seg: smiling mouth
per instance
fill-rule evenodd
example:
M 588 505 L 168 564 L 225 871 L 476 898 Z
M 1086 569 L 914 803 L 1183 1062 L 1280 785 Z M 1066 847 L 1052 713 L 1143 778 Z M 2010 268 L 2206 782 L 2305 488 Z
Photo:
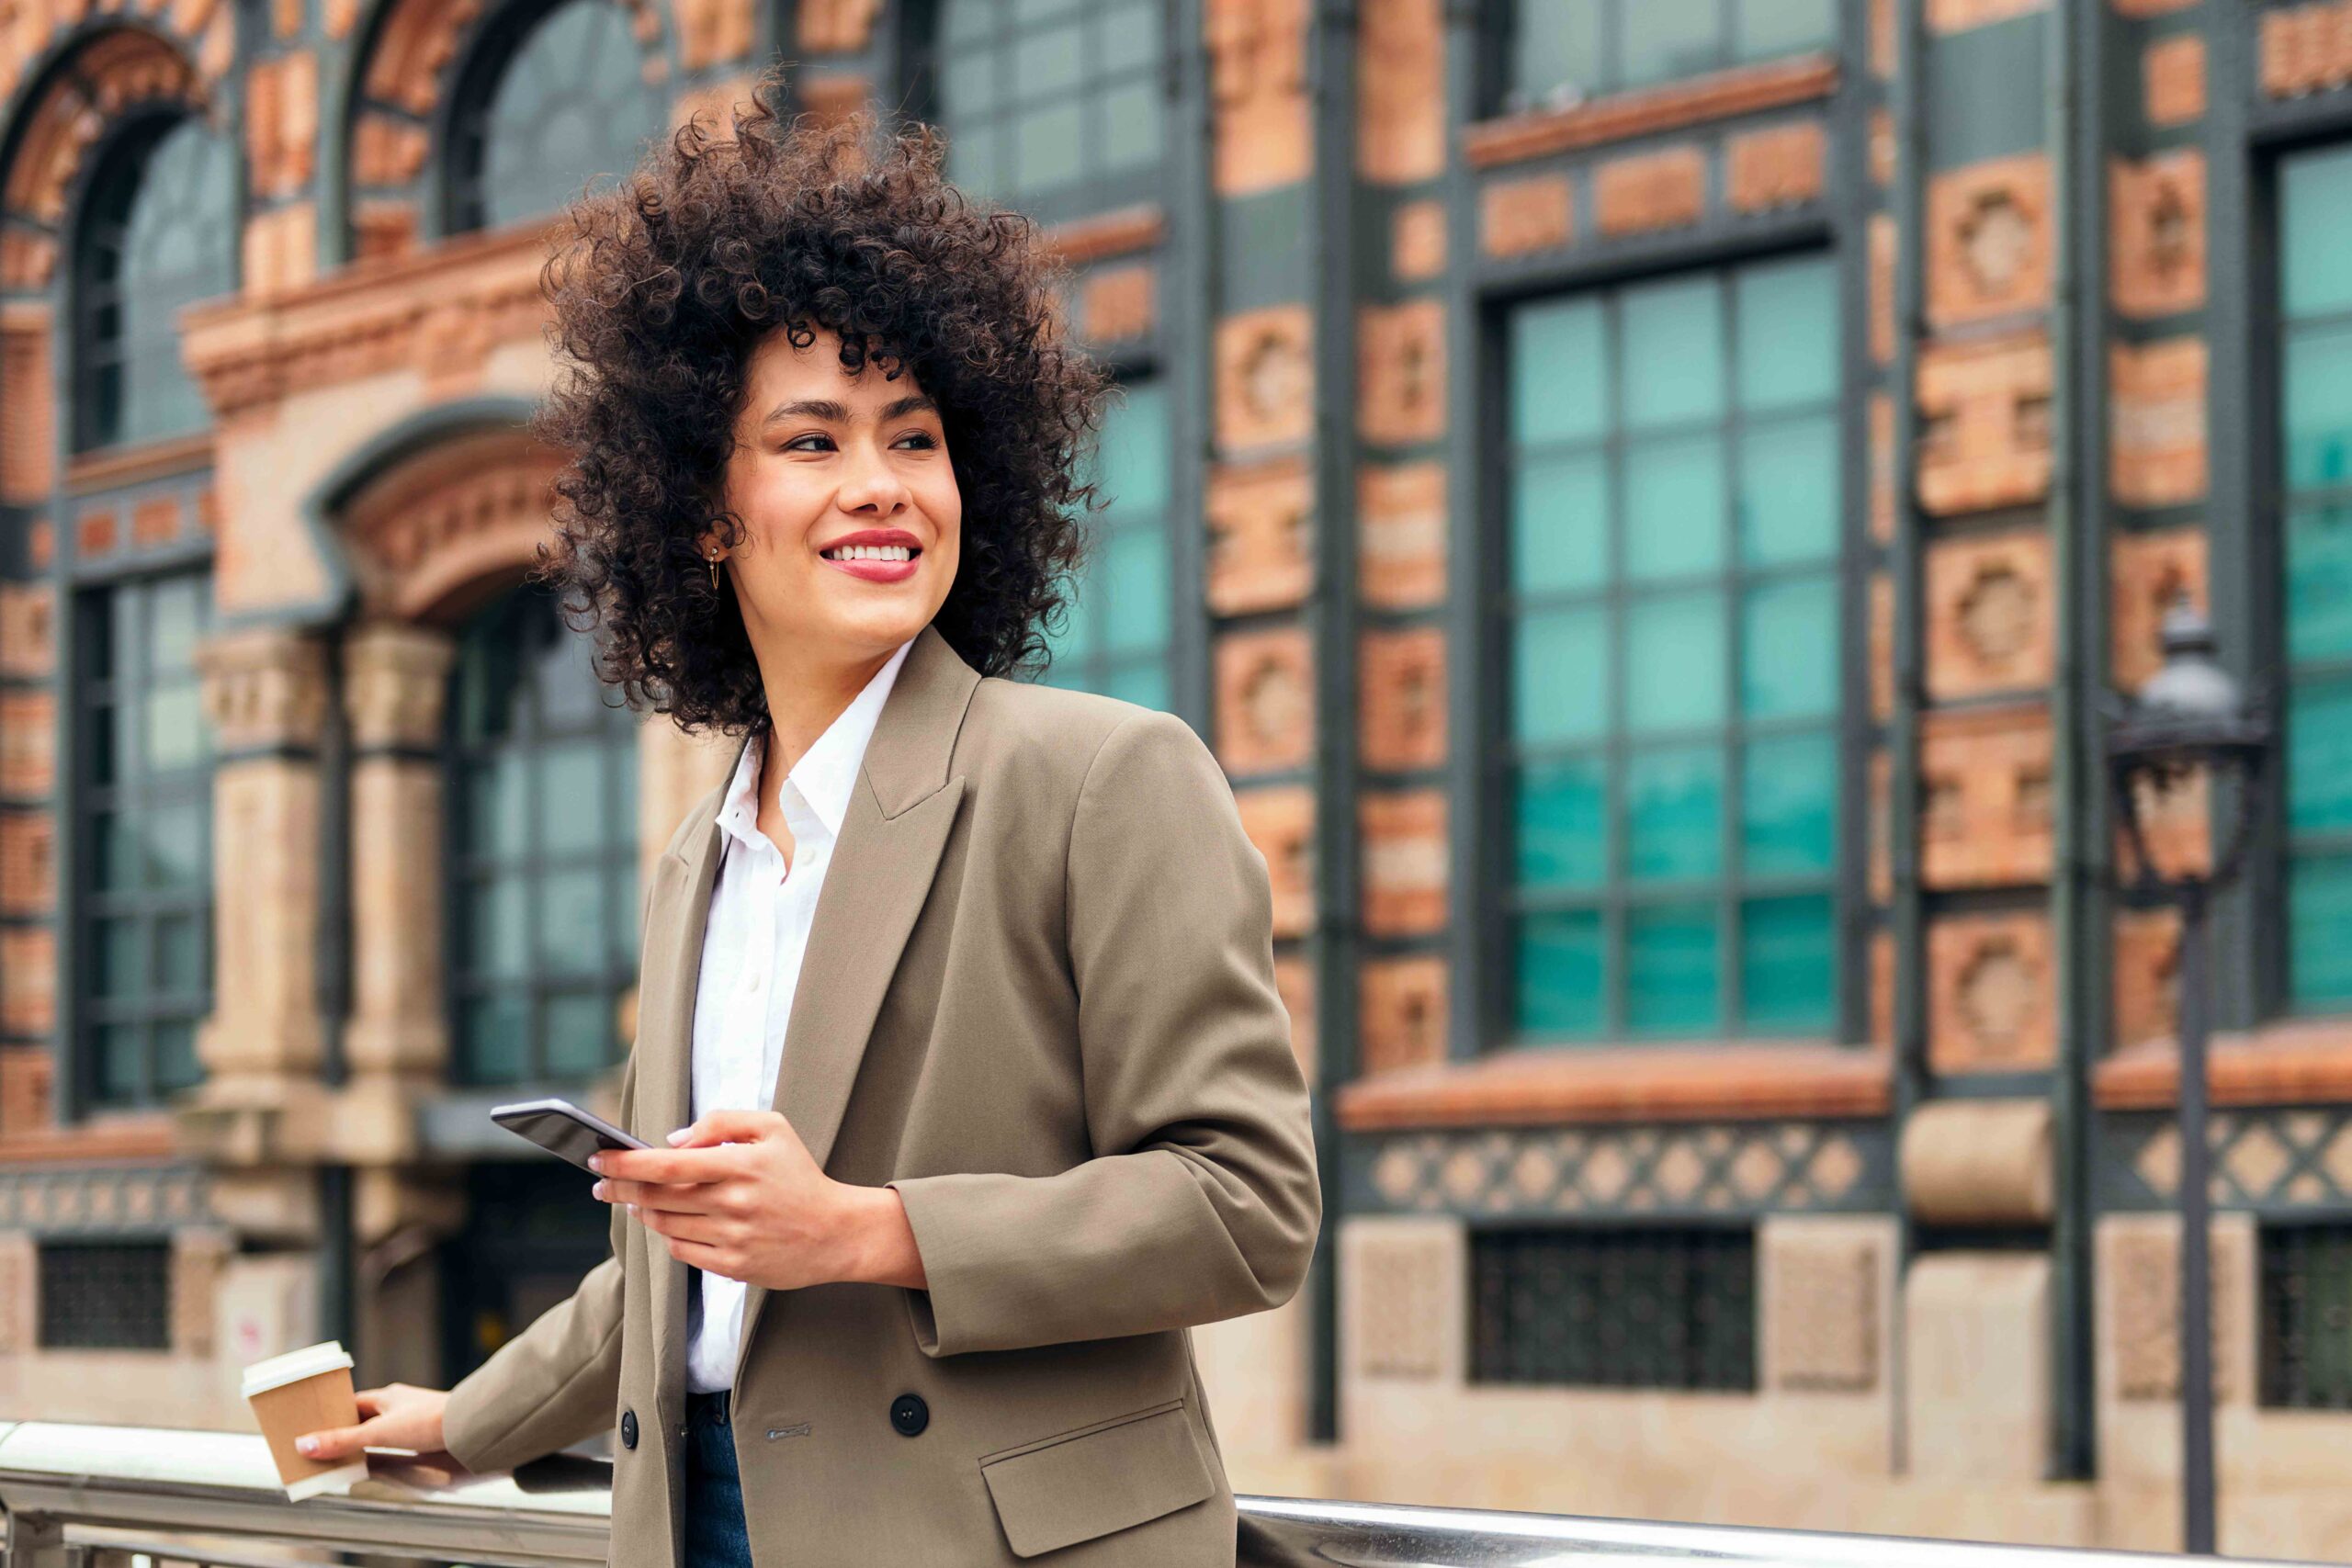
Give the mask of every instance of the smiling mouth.
M 902 546 L 851 546 L 820 551 L 824 559 L 839 561 L 905 562 L 921 555 L 920 547 Z

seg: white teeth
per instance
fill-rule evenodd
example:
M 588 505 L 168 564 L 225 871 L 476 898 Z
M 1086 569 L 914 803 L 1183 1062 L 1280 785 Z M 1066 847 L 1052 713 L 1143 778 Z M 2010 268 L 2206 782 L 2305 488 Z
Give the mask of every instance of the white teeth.
M 904 561 L 911 559 L 912 550 L 907 547 L 849 546 L 837 547 L 822 552 L 827 558 L 839 560 L 865 560 Z

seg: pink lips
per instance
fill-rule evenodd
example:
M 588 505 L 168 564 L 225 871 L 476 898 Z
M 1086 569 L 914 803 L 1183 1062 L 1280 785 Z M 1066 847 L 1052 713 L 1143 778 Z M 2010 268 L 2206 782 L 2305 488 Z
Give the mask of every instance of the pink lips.
M 820 556 L 824 563 L 868 581 L 886 583 L 903 581 L 914 575 L 920 559 L 920 556 L 902 561 L 868 559 L 841 560 Z

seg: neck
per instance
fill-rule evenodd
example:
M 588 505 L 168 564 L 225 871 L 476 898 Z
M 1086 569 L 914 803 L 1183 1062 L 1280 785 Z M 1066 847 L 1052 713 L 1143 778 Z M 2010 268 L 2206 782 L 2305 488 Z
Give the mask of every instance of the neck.
M 769 730 L 763 761 L 763 797 L 770 796 L 795 763 L 881 670 L 897 649 L 895 644 L 880 651 L 845 657 L 837 649 L 754 648 L 768 708 Z

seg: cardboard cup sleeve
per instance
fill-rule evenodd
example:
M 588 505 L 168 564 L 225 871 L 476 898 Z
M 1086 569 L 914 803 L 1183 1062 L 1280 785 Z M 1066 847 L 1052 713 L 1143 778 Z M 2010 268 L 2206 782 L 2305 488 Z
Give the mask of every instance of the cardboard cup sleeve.
M 345 1491 L 368 1475 L 365 1457 L 337 1461 L 316 1461 L 299 1453 L 294 1443 L 299 1437 L 322 1428 L 352 1426 L 358 1420 L 350 1355 L 337 1341 L 326 1341 L 255 1363 L 244 1370 L 243 1392 L 266 1438 L 288 1498 L 297 1501 L 331 1491 Z

